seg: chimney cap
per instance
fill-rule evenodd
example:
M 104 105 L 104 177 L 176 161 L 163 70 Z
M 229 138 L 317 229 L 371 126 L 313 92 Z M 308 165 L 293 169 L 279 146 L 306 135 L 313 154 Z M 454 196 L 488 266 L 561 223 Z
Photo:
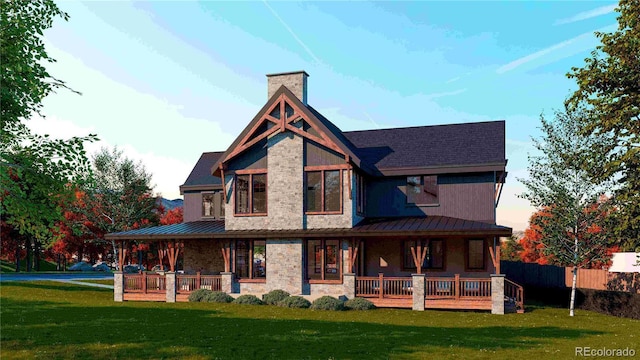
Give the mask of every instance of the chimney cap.
M 310 76 L 306 71 L 302 70 L 298 71 L 296 71 L 284 72 L 276 73 L 266 74 L 267 77 L 277 76 L 284 75 L 290 75 L 302 73 L 308 77 Z

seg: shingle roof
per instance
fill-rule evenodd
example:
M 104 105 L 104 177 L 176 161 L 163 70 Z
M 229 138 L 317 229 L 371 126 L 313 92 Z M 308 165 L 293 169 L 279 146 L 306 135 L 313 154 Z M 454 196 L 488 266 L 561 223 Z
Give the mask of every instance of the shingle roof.
M 370 218 L 368 218 L 351 228 L 339 229 L 276 230 L 225 230 L 224 220 L 206 221 L 200 221 L 131 230 L 107 235 L 107 239 L 139 239 L 158 240 L 163 239 L 208 238 L 275 237 L 281 236 L 295 237 L 320 236 L 405 236 L 419 235 L 432 236 L 460 235 L 458 234 L 510 236 L 513 230 L 507 227 L 486 223 L 442 216 L 429 216 L 425 217 Z
M 355 148 L 362 160 L 379 169 L 411 167 L 427 167 L 471 165 L 505 163 L 505 121 L 500 121 L 483 122 L 432 126 L 426 126 L 345 132 L 343 134 Z
M 224 152 L 204 152 L 201 156 L 185 182 L 182 186 L 203 185 L 221 185 L 221 179 L 212 175 L 211 172 L 211 168 L 223 153 Z

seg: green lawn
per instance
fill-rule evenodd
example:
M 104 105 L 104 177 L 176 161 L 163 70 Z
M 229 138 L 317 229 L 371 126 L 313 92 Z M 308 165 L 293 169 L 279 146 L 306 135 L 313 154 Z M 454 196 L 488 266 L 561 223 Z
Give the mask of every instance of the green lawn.
M 598 348 L 633 348 L 640 353 L 640 321 L 612 317 L 578 310 L 575 318 L 569 318 L 565 309 L 531 308 L 528 313 L 497 316 L 484 313 L 379 309 L 366 312 L 328 312 L 279 308 L 271 306 L 195 303 L 179 303 L 175 304 L 135 302 L 113 303 L 113 291 L 53 282 L 4 282 L 0 284 L 1 359 L 62 358 L 112 359 L 144 358 L 231 359 L 388 359 L 439 359 L 444 358 L 481 359 L 521 359 L 574 358 L 575 346 Z
M 100 279 L 92 280 L 84 279 L 82 280 L 76 280 L 79 282 L 93 283 L 98 284 L 109 285 L 113 285 L 114 283 L 113 279 Z
M 15 273 L 15 263 L 5 260 L 0 259 L 0 273 Z M 45 272 L 56 271 L 56 263 L 40 259 L 40 271 Z M 22 272 L 26 272 L 26 263 L 24 258 L 20 262 L 20 268 Z

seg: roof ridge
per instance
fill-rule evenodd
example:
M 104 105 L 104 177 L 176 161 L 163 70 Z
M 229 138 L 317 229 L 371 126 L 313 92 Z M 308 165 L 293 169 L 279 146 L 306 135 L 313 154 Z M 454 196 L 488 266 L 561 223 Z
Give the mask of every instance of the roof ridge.
M 474 122 L 455 123 L 449 124 L 422 125 L 418 125 L 402 127 L 397 127 L 377 129 L 369 129 L 357 130 L 343 131 L 343 133 L 369 132 L 374 131 L 402 130 L 405 129 L 425 128 L 446 127 L 465 125 L 495 123 L 506 122 L 502 119 L 500 120 L 490 120 Z

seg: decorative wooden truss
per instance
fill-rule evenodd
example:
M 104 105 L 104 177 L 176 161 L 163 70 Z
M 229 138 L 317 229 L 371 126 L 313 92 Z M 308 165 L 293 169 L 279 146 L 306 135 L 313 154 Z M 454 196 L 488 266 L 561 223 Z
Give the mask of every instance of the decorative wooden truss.
M 309 116 L 298 107 L 295 102 L 290 100 L 286 94 L 282 92 L 259 120 L 253 124 L 251 128 L 243 137 L 235 147 L 222 161 L 222 170 L 224 170 L 224 164 L 267 137 L 288 131 L 294 133 L 328 148 L 344 156 L 346 161 L 349 162 L 349 155 L 331 139 L 317 122 L 317 120 Z M 297 127 L 293 124 L 302 120 L 314 131 L 308 131 L 308 129 Z

